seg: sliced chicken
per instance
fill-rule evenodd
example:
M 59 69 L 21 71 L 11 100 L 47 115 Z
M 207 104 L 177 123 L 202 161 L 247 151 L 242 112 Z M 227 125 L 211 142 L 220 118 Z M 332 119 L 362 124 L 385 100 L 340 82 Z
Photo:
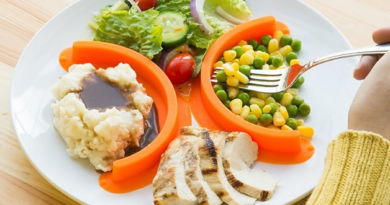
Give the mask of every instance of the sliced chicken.
M 195 196 L 191 191 L 186 182 L 184 162 L 189 146 L 182 147 L 180 138 L 177 138 L 171 142 L 166 152 L 162 155 L 159 167 L 156 175 L 153 181 L 153 187 L 154 205 L 193 205 L 198 204 L 197 200 Z
M 271 198 L 278 182 L 274 177 L 262 170 L 256 170 L 250 168 L 257 158 L 258 148 L 257 144 L 252 140 L 248 134 L 241 132 L 230 132 L 226 138 L 222 158 L 224 171 L 230 184 L 238 191 L 252 197 L 256 198 L 261 201 L 265 201 Z
M 188 186 L 192 192 L 196 197 L 199 204 L 204 205 L 218 205 L 222 204 L 222 202 L 217 195 L 213 191 L 204 179 L 200 167 L 200 159 L 198 154 L 199 152 L 199 146 L 203 140 L 196 136 L 192 135 L 183 135 L 179 138 L 181 138 L 182 146 L 185 147 L 190 146 L 185 158 L 184 162 L 186 173 L 186 182 Z

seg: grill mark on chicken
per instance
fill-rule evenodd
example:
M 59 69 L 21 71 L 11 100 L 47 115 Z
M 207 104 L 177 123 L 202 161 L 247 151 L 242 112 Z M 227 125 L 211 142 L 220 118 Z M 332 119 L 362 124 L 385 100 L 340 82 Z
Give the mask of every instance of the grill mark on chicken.
M 227 179 L 232 187 L 236 189 L 236 190 L 242 186 L 243 186 L 243 183 L 235 178 L 235 176 L 228 170 L 230 169 L 224 169 L 225 174 L 227 178 Z M 223 160 L 223 166 L 226 167 L 230 167 L 230 165 L 228 161 L 227 160 Z
M 215 148 L 214 143 L 210 137 L 210 133 L 208 132 L 204 132 L 200 135 L 202 135 L 202 137 L 206 142 L 207 148 L 208 146 L 209 153 L 214 165 L 217 166 L 217 153 Z
M 268 198 L 269 192 L 267 191 L 263 191 L 262 190 L 261 195 L 260 201 L 266 201 Z

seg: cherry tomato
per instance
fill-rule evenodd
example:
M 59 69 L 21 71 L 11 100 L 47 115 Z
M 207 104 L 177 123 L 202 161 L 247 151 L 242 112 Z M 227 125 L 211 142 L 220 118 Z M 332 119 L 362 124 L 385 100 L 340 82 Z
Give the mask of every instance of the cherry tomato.
M 157 0 L 136 0 L 134 1 L 139 3 L 138 4 L 139 8 L 143 11 L 147 10 L 156 6 L 156 4 Z
M 183 53 L 177 55 L 171 59 L 166 68 L 165 71 L 166 74 L 170 80 L 174 85 L 183 83 L 190 79 L 195 69 L 196 64 L 194 58 L 190 55 L 187 53 Z

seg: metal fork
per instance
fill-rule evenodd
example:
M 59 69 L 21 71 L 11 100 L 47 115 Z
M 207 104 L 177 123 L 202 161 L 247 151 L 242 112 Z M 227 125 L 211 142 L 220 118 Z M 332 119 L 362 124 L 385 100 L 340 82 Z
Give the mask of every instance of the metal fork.
M 386 44 L 377 45 L 346 51 L 336 53 L 322 57 L 317 58 L 303 65 L 297 64 L 284 69 L 272 70 L 268 70 L 252 69 L 250 73 L 249 80 L 248 84 L 239 84 L 239 88 L 246 90 L 259 92 L 264 93 L 277 93 L 286 90 L 291 87 L 300 76 L 307 71 L 312 68 L 323 63 L 334 60 L 349 57 L 364 55 L 369 55 L 384 54 L 390 50 L 390 43 Z M 221 67 L 217 67 L 214 72 L 212 76 L 211 82 L 218 83 L 216 77 L 217 71 L 224 69 Z

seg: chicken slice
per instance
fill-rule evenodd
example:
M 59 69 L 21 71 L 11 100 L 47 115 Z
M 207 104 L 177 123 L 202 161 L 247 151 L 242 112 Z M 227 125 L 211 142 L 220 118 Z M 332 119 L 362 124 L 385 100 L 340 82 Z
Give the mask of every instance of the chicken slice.
M 168 148 L 161 158 L 160 164 L 156 175 L 153 181 L 153 187 L 154 205 L 193 205 L 198 204 L 197 199 L 191 191 L 186 182 L 184 162 L 185 157 L 188 149 L 182 147 L 180 138 L 177 138 L 171 142 Z M 191 146 L 185 146 L 188 148 Z

